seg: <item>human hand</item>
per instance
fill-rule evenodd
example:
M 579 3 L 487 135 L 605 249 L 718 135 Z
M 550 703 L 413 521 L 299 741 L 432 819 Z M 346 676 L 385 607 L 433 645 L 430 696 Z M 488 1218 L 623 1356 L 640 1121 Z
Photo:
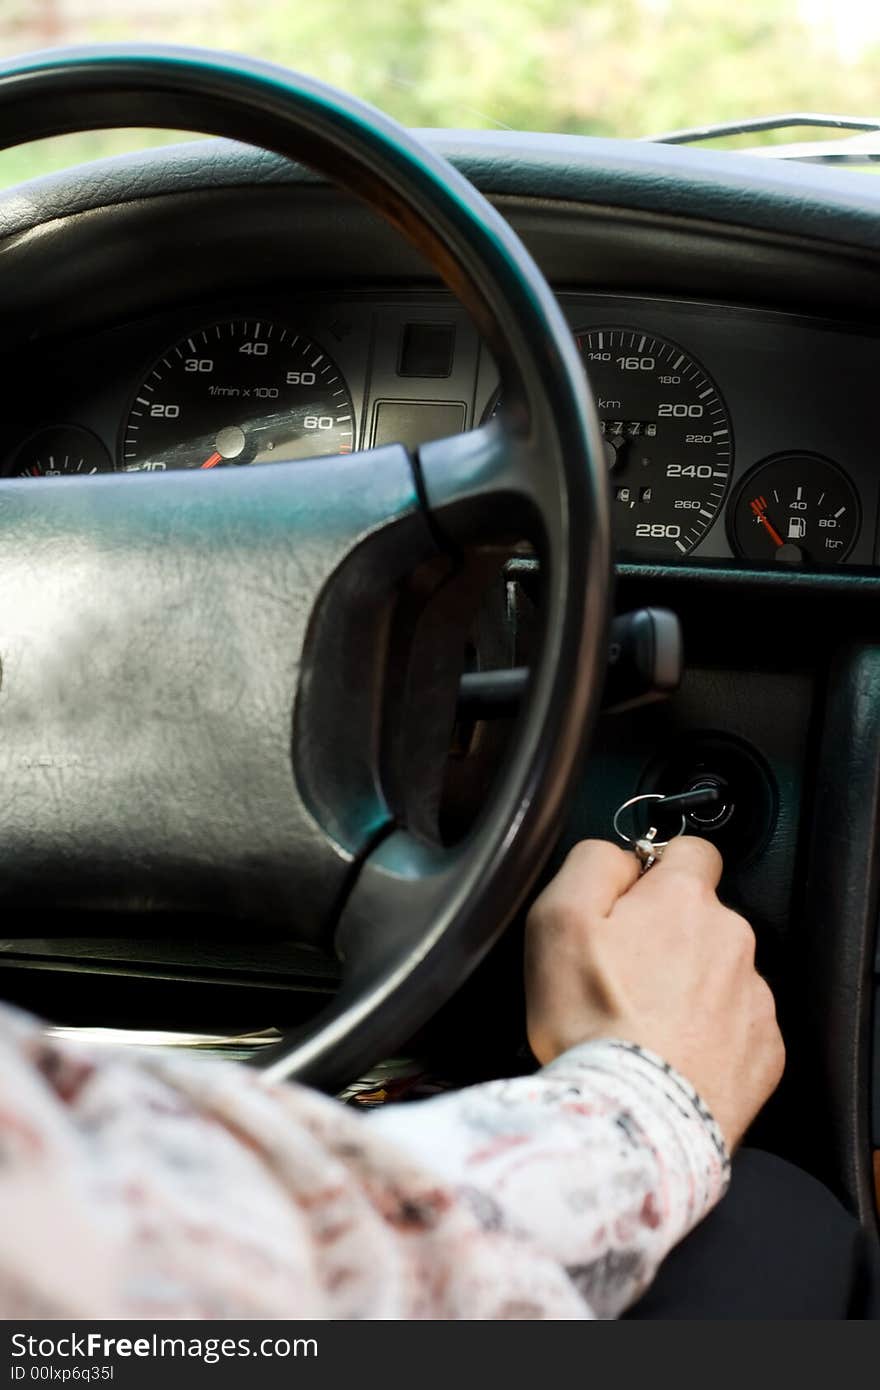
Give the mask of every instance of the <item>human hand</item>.
M 558 874 L 536 900 L 528 915 L 526 937 L 526 982 L 529 1044 L 542 1064 L 576 1044 L 600 1037 L 634 1042 L 659 1054 L 691 1082 L 711 1109 L 731 1150 L 779 1083 L 786 1056 L 771 991 L 754 967 L 755 936 L 746 920 L 722 905 L 716 894 L 723 864 L 715 847 L 693 836 L 673 840 L 651 871 L 640 877 L 636 856 L 604 841 L 583 841 L 572 850 Z

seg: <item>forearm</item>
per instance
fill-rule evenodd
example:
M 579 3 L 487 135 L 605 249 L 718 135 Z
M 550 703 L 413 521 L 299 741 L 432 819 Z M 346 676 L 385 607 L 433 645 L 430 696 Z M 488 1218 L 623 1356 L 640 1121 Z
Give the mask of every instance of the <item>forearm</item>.
M 371 1117 L 371 1126 L 463 1191 L 477 1191 L 485 1197 L 484 1225 L 533 1247 L 560 1266 L 594 1316 L 615 1317 L 648 1286 L 665 1254 L 717 1203 L 729 1180 L 729 1162 L 722 1135 L 692 1087 L 656 1057 L 624 1043 L 601 1041 L 574 1048 L 534 1075 L 457 1092 L 416 1106 L 390 1108 Z
M 614 1316 L 646 1286 L 667 1250 L 703 1215 L 724 1189 L 727 1169 L 723 1145 L 688 1088 L 657 1063 L 616 1043 L 582 1045 L 531 1077 L 485 1085 L 365 1117 L 299 1087 L 267 1087 L 252 1070 L 188 1057 L 93 1055 L 45 1039 L 35 1021 L 0 1009 L 0 1108 L 4 1116 L 4 1164 L 0 1173 L 0 1316 L 72 1317 L 586 1318 Z

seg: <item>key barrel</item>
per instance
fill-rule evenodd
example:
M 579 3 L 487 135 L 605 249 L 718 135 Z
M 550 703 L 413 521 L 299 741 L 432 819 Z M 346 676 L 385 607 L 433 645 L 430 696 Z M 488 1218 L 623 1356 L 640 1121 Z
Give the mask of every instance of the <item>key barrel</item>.
M 760 755 L 745 742 L 721 735 L 698 734 L 681 741 L 657 757 L 647 770 L 639 787 L 640 792 L 664 792 L 667 800 L 655 804 L 654 815 L 659 818 L 665 810 L 669 821 L 678 814 L 671 793 L 713 790 L 717 799 L 700 805 L 683 807 L 688 833 L 700 835 L 717 845 L 727 863 L 743 865 L 760 853 L 773 833 L 778 811 L 778 795 L 772 774 Z

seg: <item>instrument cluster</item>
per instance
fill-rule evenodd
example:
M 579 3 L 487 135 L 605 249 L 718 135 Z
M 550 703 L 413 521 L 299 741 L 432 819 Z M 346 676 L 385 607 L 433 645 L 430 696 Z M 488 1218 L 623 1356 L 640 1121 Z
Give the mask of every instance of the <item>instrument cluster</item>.
M 739 559 L 753 566 L 874 565 L 879 472 L 873 462 L 872 386 L 880 359 L 879 341 L 857 329 L 767 312 L 661 300 L 561 295 L 592 388 L 606 457 L 618 559 L 656 564 Z M 250 305 L 212 314 L 177 315 L 97 333 L 87 343 L 32 349 L 10 362 L 6 449 L 0 468 L 7 478 L 58 478 L 109 472 L 202 471 L 343 453 L 398 440 L 410 447 L 473 426 L 505 407 L 493 364 L 458 307 L 444 294 L 362 295 L 326 302 L 305 300 L 276 307 Z

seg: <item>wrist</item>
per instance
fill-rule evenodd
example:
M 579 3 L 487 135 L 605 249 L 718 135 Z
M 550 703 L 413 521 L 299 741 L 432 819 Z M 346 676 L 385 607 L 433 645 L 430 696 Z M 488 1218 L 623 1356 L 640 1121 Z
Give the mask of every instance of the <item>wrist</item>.
M 725 1137 L 714 1115 L 696 1088 L 661 1056 L 637 1044 L 607 1036 L 576 1044 L 550 1062 L 542 1071 L 557 1078 L 568 1077 L 575 1084 L 588 1078 L 595 1084 L 604 1075 L 618 1098 L 624 1100 L 636 1126 L 660 1156 L 676 1151 L 676 1170 L 687 1176 L 679 1191 L 670 1195 L 678 1205 L 682 1229 L 689 1229 L 725 1192 L 730 1179 L 730 1156 Z

